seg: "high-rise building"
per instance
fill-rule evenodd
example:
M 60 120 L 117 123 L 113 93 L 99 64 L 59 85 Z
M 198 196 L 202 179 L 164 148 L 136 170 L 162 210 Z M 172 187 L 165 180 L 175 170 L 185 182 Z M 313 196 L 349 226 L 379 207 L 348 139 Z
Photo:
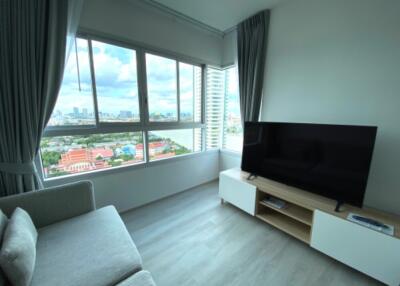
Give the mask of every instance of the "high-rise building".
M 78 117 L 79 115 L 79 108 L 77 107 L 73 107 L 73 113 L 75 117 Z
M 87 118 L 88 116 L 88 109 L 87 108 L 83 108 L 82 111 L 83 118 Z
M 215 148 L 219 148 L 220 144 L 221 136 L 221 123 L 223 119 L 223 105 L 225 85 L 224 76 L 224 71 L 219 69 L 211 68 L 207 68 L 206 75 L 207 82 L 206 89 L 206 126 L 207 124 L 206 133 L 206 148 L 210 149 Z

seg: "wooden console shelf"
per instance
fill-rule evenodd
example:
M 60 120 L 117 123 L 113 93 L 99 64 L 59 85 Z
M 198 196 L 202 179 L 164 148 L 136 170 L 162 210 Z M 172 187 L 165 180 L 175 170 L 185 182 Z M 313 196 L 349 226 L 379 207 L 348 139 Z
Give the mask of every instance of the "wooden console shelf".
M 304 224 L 300 223 L 293 219 L 278 212 L 272 211 L 270 212 L 257 214 L 256 217 L 262 220 L 287 233 L 308 244 L 310 243 L 310 234 L 311 228 Z
M 256 207 L 256 217 L 264 221 L 308 244 L 310 244 L 311 230 L 312 223 L 313 213 L 312 211 L 301 206 L 286 201 L 286 206 L 280 209 L 270 205 L 261 200 L 271 195 L 268 193 L 257 190 L 256 196 L 258 201 L 258 205 Z
M 313 212 L 309 210 L 290 203 L 289 204 L 288 202 L 286 207 L 282 209 L 274 208 L 275 207 L 269 205 L 262 201 L 260 201 L 259 204 L 268 208 L 270 208 L 287 216 L 291 217 L 291 218 L 296 220 L 307 225 L 312 226 L 312 222 Z

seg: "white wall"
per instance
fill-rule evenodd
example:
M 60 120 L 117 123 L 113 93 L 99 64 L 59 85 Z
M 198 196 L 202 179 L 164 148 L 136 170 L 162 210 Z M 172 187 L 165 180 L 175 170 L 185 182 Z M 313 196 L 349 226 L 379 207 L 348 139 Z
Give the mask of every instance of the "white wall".
M 219 155 L 217 151 L 209 151 L 174 159 L 161 161 L 153 166 L 145 168 L 125 169 L 102 171 L 75 177 L 68 177 L 61 179 L 46 181 L 44 186 L 48 187 L 67 183 L 79 180 L 91 180 L 94 185 L 96 203 L 97 207 L 109 205 L 114 205 L 120 211 L 125 211 L 133 208 L 171 195 L 218 178 Z
M 237 60 L 237 30 L 235 29 L 224 35 L 222 49 L 222 66 L 227 66 L 231 65 L 236 64 Z
M 400 182 L 399 178 L 400 148 L 400 1 L 394 0 L 379 1 L 375 0 L 297 0 L 288 2 L 273 9 L 272 13 L 264 90 L 265 94 L 263 103 L 262 120 L 275 121 L 378 125 L 378 133 L 365 200 L 366 205 L 400 214 Z
M 223 40 L 222 36 L 200 28 L 186 21 L 178 19 L 170 14 L 166 13 L 148 5 L 142 1 L 136 0 L 85 0 L 80 23 L 80 28 L 91 31 L 95 31 L 115 37 L 118 40 L 125 40 L 147 45 L 178 54 L 198 59 L 203 62 L 217 65 L 221 65 Z
M 220 150 L 219 157 L 219 170 L 220 172 L 228 169 L 235 168 L 239 168 L 241 165 L 241 154 L 238 153 L 225 150 Z

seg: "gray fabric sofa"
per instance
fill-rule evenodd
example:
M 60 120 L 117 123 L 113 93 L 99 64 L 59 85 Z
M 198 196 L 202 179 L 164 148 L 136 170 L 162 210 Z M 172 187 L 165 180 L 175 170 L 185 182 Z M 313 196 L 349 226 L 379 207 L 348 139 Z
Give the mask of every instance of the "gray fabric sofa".
M 123 286 L 155 286 L 154 282 L 149 272 L 142 270 L 142 261 L 139 253 L 116 209 L 112 206 L 96 209 L 95 205 L 93 188 L 90 182 L 85 181 L 7 197 L 0 199 L 0 209 L 9 217 L 16 207 L 21 207 L 29 213 L 38 231 L 38 238 L 36 246 L 36 263 L 31 286 L 77 286 L 81 285 L 88 286 L 114 285 Z

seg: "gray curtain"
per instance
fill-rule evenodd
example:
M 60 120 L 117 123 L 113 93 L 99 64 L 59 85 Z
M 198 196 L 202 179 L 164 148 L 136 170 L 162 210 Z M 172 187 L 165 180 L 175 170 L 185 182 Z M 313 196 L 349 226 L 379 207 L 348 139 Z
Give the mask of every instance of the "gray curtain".
M 50 117 L 56 101 L 62 79 L 66 54 L 67 36 L 71 31 L 69 27 L 72 0 L 2 0 L 0 11 L 0 167 L 0 196 L 4 196 L 28 191 L 41 188 L 42 184 L 35 167 L 34 160 L 38 152 L 43 131 Z
M 262 95 L 264 75 L 264 69 L 266 57 L 266 52 L 270 14 L 270 10 L 265 10 L 247 19 L 238 25 L 237 30 L 237 41 L 239 84 L 240 104 L 242 123 L 242 126 L 245 121 L 258 121 L 259 117 Z

